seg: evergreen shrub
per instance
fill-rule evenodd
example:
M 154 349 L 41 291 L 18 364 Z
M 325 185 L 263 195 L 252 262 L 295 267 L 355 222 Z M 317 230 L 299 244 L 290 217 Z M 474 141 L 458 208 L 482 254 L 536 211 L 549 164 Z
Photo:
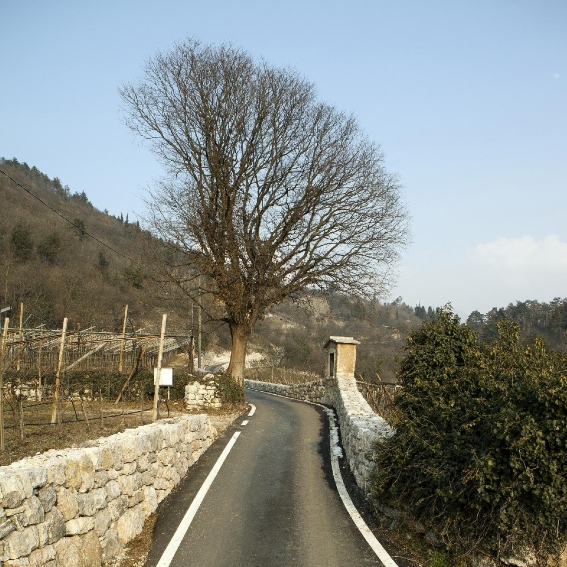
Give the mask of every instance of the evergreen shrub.
M 481 343 L 472 329 L 462 323 L 448 308 L 439 311 L 437 321 L 426 322 L 409 334 L 398 376 L 403 388 L 396 401 L 392 421 L 396 435 L 377 446 L 374 492 L 379 501 L 396 505 L 442 537 L 448 548 L 455 553 L 466 553 L 476 549 L 501 556 L 535 554 L 544 565 L 546 555 L 561 552 L 567 540 L 567 360 L 564 354 L 548 351 L 541 340 L 535 339 L 529 344 L 520 343 L 518 326 L 506 320 L 499 323 L 497 339 L 491 343 Z

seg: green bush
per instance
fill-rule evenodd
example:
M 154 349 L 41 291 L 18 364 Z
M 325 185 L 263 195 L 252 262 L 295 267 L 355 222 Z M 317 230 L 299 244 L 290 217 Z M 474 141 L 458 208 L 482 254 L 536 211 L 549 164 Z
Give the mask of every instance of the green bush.
M 439 310 L 439 320 L 425 323 L 409 335 L 398 377 L 404 387 L 396 402 L 392 422 L 397 434 L 377 447 L 374 492 L 379 499 L 400 506 L 442 536 L 451 550 L 465 553 L 478 546 L 492 553 L 521 553 L 529 548 L 542 557 L 562 550 L 567 540 L 567 364 L 565 355 L 547 351 L 540 339 L 526 345 L 520 344 L 518 327 L 507 321 L 499 322 L 497 339 L 491 344 L 479 343 L 476 334 L 448 309 Z
M 223 406 L 238 406 L 244 403 L 244 388 L 230 376 L 224 373 L 215 376 L 215 380 L 217 387 L 217 395 L 220 399 Z

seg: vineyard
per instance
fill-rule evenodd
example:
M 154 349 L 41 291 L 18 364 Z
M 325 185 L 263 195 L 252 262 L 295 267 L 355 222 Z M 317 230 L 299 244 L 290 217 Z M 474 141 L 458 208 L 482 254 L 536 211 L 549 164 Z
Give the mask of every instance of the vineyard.
M 110 418 L 138 415 L 140 422 L 151 421 L 154 408 L 154 368 L 168 366 L 178 355 L 183 354 L 186 367 L 182 372 L 192 372 L 194 339 L 191 335 L 172 335 L 144 333 L 142 329 L 132 332 L 114 333 L 90 329 L 67 331 L 65 319 L 62 329 L 10 327 L 6 318 L 2 330 L 0 356 L 0 445 L 3 450 L 4 431 L 8 439 L 16 435 L 22 440 L 35 428 L 81 422 L 88 429 L 95 420 L 102 426 Z M 172 388 L 161 389 L 156 404 L 162 416 L 169 415 L 169 400 L 182 399 L 184 379 L 177 379 Z

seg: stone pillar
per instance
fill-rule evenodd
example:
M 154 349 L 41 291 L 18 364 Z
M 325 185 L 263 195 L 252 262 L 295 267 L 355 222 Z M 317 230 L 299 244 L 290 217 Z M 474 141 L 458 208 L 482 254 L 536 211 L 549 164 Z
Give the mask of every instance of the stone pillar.
M 324 347 L 327 353 L 326 360 L 326 368 L 325 377 L 329 380 L 335 381 L 339 378 L 354 378 L 355 374 L 356 356 L 356 345 L 361 343 L 355 340 L 351 337 L 331 336 Z

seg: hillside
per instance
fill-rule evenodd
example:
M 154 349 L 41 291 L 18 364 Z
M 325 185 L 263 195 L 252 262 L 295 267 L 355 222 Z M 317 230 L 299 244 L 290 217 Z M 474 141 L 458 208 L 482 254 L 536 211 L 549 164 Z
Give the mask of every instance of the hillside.
M 2 259 L 0 277 L 0 307 L 12 306 L 12 321 L 17 315 L 19 304 L 23 302 L 28 327 L 42 325 L 58 329 L 64 317 L 69 317 L 69 325 L 117 331 L 121 328 L 124 304 L 129 304 L 129 328 L 157 330 L 162 312 L 168 312 L 168 332 L 188 333 L 196 324 L 196 309 L 192 310 L 190 301 L 150 276 L 159 272 L 159 267 L 151 259 L 159 243 L 136 222 L 114 217 L 95 208 L 84 193 L 74 193 L 57 178 L 51 179 L 37 169 L 17 160 L 0 159 L 0 168 L 25 188 L 19 186 L 4 175 L 0 175 L 0 198 L 3 210 L 11 212 L 0 217 L 0 252 Z M 274 308 L 258 326 L 252 339 L 251 350 L 260 350 L 272 364 L 317 371 L 323 367 L 321 345 L 333 334 L 353 335 L 363 342 L 359 357 L 359 368 L 370 377 L 378 371 L 393 379 L 393 358 L 401 349 L 406 330 L 420 322 L 413 309 L 399 302 L 389 305 L 349 298 L 334 293 L 314 295 L 309 301 L 289 302 Z M 229 347 L 230 339 L 226 326 L 204 314 L 203 347 Z
M 168 333 L 187 334 L 196 329 L 196 311 L 190 299 L 180 296 L 157 277 L 161 269 L 156 259 L 160 256 L 159 242 L 136 222 L 100 211 L 91 204 L 86 194 L 74 192 L 57 178 L 51 179 L 37 169 L 19 161 L 0 158 L 0 168 L 16 181 L 0 174 L 0 201 L 4 214 L 0 216 L 0 308 L 12 307 L 11 320 L 16 321 L 20 303 L 24 302 L 24 318 L 28 327 L 60 328 L 64 317 L 69 317 L 69 326 L 111 331 L 121 331 L 124 305 L 129 304 L 129 330 L 143 329 L 147 332 L 158 332 L 162 313 L 168 313 Z M 260 352 L 264 357 L 264 364 L 320 372 L 324 364 L 322 346 L 330 335 L 351 335 L 362 342 L 358 352 L 357 370 L 367 379 L 373 379 L 377 373 L 386 381 L 394 380 L 397 360 L 402 354 L 407 331 L 435 315 L 434 307 L 408 306 L 400 299 L 388 304 L 349 297 L 331 292 L 324 294 L 317 292 L 299 301 L 288 301 L 273 308 L 256 327 L 249 350 Z M 485 341 L 496 337 L 496 322 L 505 317 L 519 323 L 524 339 L 537 335 L 543 336 L 552 348 L 565 350 L 567 327 L 567 299 L 557 298 L 549 303 L 525 301 L 492 310 L 484 315 L 475 310 L 466 321 Z M 216 317 L 203 313 L 203 348 L 229 349 L 231 335 L 219 319 L 218 305 L 209 309 Z
M 71 329 L 77 326 L 113 330 L 121 329 L 124 305 L 129 303 L 129 317 L 132 328 L 159 326 L 160 316 L 164 309 L 171 313 L 170 328 L 187 328 L 184 311 L 177 306 L 166 305 L 160 299 L 140 261 L 141 256 L 151 238 L 139 225 L 98 210 L 91 204 L 84 193 L 74 193 L 57 178 L 50 179 L 35 168 L 14 160 L 1 159 L 0 168 L 26 189 L 19 186 L 4 175 L 0 175 L 0 198 L 4 214 L 0 216 L 0 254 L 2 258 L 0 276 L 0 307 L 12 306 L 12 320 L 18 315 L 20 302 L 24 302 L 24 316 L 30 326 L 44 325 L 49 328 L 59 328 L 64 317 L 68 317 Z
M 542 337 L 551 349 L 567 352 L 567 299 L 558 297 L 547 303 L 533 300 L 519 301 L 504 308 L 494 308 L 485 314 L 475 311 L 471 313 L 466 322 L 472 328 L 477 332 L 481 340 L 491 341 L 497 337 L 497 323 L 504 319 L 508 319 L 519 325 L 522 338 L 528 340 L 536 336 Z

